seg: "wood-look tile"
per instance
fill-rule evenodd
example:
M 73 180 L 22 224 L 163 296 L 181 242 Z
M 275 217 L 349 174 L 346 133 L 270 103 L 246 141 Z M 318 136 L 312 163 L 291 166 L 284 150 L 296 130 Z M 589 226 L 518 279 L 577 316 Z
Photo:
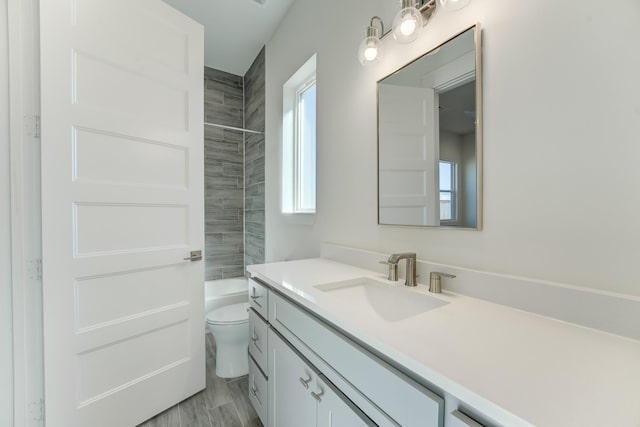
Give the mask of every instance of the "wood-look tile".
M 175 405 L 158 415 L 142 424 L 139 425 L 139 427 L 180 427 L 180 418 L 179 405 Z
M 206 258 L 206 264 L 214 267 L 237 266 L 241 266 L 243 263 L 243 253 L 238 253 L 236 254 L 212 255 L 213 256 L 207 255 Z
M 264 182 L 253 185 L 247 185 L 245 189 L 245 193 L 247 197 L 252 197 L 263 196 L 264 198 L 265 190 L 265 186 Z
M 257 223 L 247 222 L 245 225 L 245 229 L 246 233 L 251 235 L 256 238 L 263 239 L 264 239 L 265 233 L 265 227 L 264 223 Z
M 223 269 L 223 278 L 232 278 L 241 277 L 245 275 L 245 265 L 243 261 L 242 265 L 236 266 L 224 266 Z
M 208 413 L 208 408 L 205 402 L 204 390 L 199 393 L 184 401 L 179 404 L 181 426 L 198 427 L 212 427 Z
M 243 427 L 243 424 L 240 419 L 234 401 L 208 410 L 210 420 L 212 427 Z
M 262 425 L 256 412 L 249 400 L 248 395 L 248 377 L 244 376 L 240 380 L 229 383 L 228 386 L 231 390 L 238 413 L 243 426 L 260 426 Z
M 218 280 L 223 278 L 222 275 L 222 269 L 223 268 L 214 266 L 208 265 L 205 261 L 205 280 Z

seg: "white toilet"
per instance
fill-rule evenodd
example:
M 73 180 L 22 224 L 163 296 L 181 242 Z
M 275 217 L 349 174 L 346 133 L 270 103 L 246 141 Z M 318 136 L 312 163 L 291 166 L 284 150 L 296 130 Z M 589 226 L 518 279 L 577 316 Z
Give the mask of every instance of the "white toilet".
M 216 376 L 223 378 L 229 378 L 241 376 L 248 374 L 248 349 L 249 337 L 248 314 L 249 304 L 246 302 L 222 306 L 207 313 L 206 318 L 207 327 L 214 337 L 216 344 Z

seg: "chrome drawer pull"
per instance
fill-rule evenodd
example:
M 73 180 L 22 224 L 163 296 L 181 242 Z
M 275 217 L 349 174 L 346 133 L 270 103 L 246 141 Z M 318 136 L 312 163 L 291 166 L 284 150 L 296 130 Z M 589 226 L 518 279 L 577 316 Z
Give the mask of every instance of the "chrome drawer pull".
M 306 379 L 306 380 L 301 377 L 299 377 L 299 380 L 303 386 L 307 389 L 309 388 L 309 383 L 310 383 L 312 379 L 310 375 L 308 379 Z
M 259 337 L 255 335 L 251 337 L 251 340 L 253 344 L 256 344 L 259 339 Z
M 257 393 L 258 389 L 255 387 L 251 387 L 250 390 L 253 395 L 253 396 L 257 397 Z
M 322 397 L 324 395 L 324 391 L 322 390 L 321 389 L 319 393 L 313 392 L 310 393 L 311 395 L 316 401 L 321 402 L 321 395 Z

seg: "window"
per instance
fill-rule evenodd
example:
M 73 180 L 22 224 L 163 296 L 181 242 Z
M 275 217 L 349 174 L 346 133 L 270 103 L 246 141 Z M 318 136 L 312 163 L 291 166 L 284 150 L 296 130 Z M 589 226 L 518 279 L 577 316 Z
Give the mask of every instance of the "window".
M 439 168 L 440 212 L 440 218 L 441 222 L 455 222 L 457 219 L 457 200 L 456 196 L 457 180 L 457 175 L 456 171 L 457 167 L 456 163 L 448 161 L 439 161 Z
M 296 214 L 313 214 L 316 210 L 316 74 L 316 59 L 314 55 L 283 85 L 283 99 L 282 194 L 282 212 Z

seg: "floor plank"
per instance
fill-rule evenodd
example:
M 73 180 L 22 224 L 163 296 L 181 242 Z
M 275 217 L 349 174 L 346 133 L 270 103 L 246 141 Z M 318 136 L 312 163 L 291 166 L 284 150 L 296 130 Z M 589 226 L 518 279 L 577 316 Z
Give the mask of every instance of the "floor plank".
M 263 427 L 248 398 L 248 376 L 228 379 L 219 378 L 215 374 L 215 360 L 216 350 L 215 341 L 212 334 L 206 333 L 206 389 L 189 398 L 142 424 L 138 427 Z
M 248 376 L 244 376 L 238 380 L 228 384 L 234 399 L 235 404 L 244 427 L 258 427 L 262 426 L 257 413 L 251 404 L 248 397 Z
M 230 403 L 216 407 L 218 408 L 209 409 L 209 415 L 212 427 L 244 427 L 240 419 L 238 412 L 234 403 L 230 401 Z
M 208 413 L 208 409 L 206 406 L 203 392 L 201 392 L 179 403 L 181 427 L 211 427 L 211 422 Z
M 140 427 L 180 427 L 180 416 L 179 409 L 178 405 L 175 405 L 155 417 L 140 425 Z

